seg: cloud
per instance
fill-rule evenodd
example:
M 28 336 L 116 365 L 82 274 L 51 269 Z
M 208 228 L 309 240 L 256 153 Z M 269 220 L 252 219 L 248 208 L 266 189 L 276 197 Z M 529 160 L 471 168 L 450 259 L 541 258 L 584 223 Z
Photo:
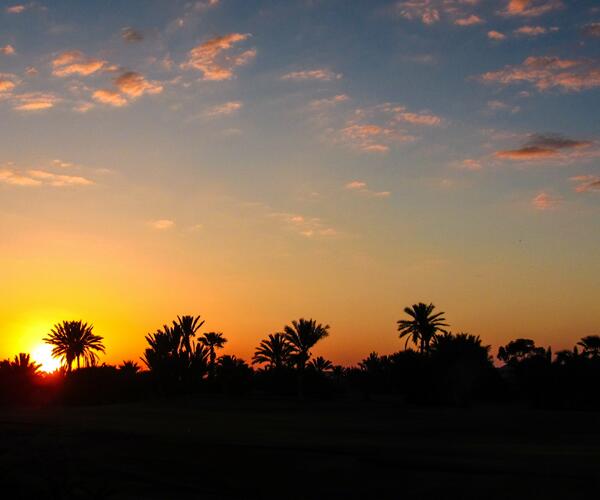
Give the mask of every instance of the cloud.
M 158 220 L 152 221 L 148 224 L 152 227 L 157 230 L 167 230 L 173 228 L 175 224 L 175 222 L 171 220 L 167 219 L 160 219 Z
M 300 235 L 306 238 L 333 237 L 338 236 L 338 231 L 335 229 L 323 223 L 321 219 L 317 217 L 308 217 L 303 215 L 291 213 L 282 213 L 269 211 L 268 216 L 283 222 L 287 229 Z
M 600 22 L 595 22 L 584 25 L 582 32 L 585 36 L 594 37 L 600 37 Z
M 16 51 L 15 50 L 13 46 L 9 44 L 6 45 L 0 48 L 0 53 L 7 56 L 14 55 Z
M 348 95 L 344 94 L 339 94 L 332 97 L 312 100 L 310 103 L 310 107 L 314 109 L 322 109 L 329 108 L 335 106 L 340 103 L 348 101 L 350 99 Z
M 85 113 L 89 111 L 95 107 L 94 103 L 85 101 L 83 101 L 74 105 L 72 109 L 76 112 L 81 113 Z
M 455 25 L 462 26 L 470 26 L 484 23 L 485 21 L 483 19 L 476 15 L 470 15 L 470 16 L 463 18 L 456 19 L 454 22 Z
M 440 21 L 440 12 L 435 3 L 429 0 L 410 0 L 406 1 L 397 2 L 397 8 L 400 15 L 402 17 L 409 20 L 419 20 L 426 25 L 431 25 Z
M 61 100 L 52 93 L 33 92 L 13 96 L 13 100 L 14 104 L 13 109 L 20 111 L 38 111 L 52 108 Z
M 315 69 L 311 70 L 306 70 L 291 72 L 286 74 L 281 77 L 282 80 L 305 81 L 309 80 L 324 81 L 330 81 L 340 79 L 342 78 L 342 74 L 332 72 L 331 70 L 325 69 Z
M 474 171 L 478 171 L 482 169 L 482 166 L 480 161 L 473 159 L 463 159 L 458 165 L 458 167 L 465 170 Z
M 503 33 L 493 30 L 489 31 L 488 30 L 487 37 L 493 40 L 503 40 L 507 37 Z
M 0 182 L 12 185 L 28 187 L 32 187 L 45 185 L 55 187 L 89 186 L 95 184 L 91 180 L 81 176 L 65 175 L 57 174 L 43 170 L 38 170 L 32 169 L 23 174 L 18 172 L 13 169 L 4 169 L 0 171 Z
M 163 92 L 163 86 L 156 82 L 146 80 L 140 73 L 129 71 L 121 75 L 114 80 L 115 86 L 124 94 L 131 98 L 136 98 L 144 95 L 145 94 L 157 94 Z
M 533 17 L 537 17 L 552 11 L 563 8 L 564 4 L 559 0 L 509 0 L 506 9 L 503 13 L 510 16 Z
M 561 197 L 553 196 L 545 192 L 540 192 L 530 201 L 533 207 L 538 210 L 549 210 L 557 208 L 563 201 Z
M 20 14 L 25 11 L 28 7 L 28 6 L 21 4 L 16 4 L 5 8 L 7 9 L 4 10 L 9 14 Z
M 139 42 L 143 41 L 144 35 L 139 31 L 131 27 L 126 27 L 121 30 L 121 35 L 122 39 L 126 42 L 132 43 Z
M 370 123 L 364 124 L 350 124 L 340 130 L 338 134 L 340 142 L 364 152 L 373 153 L 386 153 L 390 150 L 390 146 L 385 142 L 413 142 L 416 137 L 394 128 Z
M 214 106 L 208 109 L 205 114 L 209 117 L 216 117 L 221 116 L 230 115 L 238 111 L 243 107 L 243 103 L 239 101 L 232 101 Z
M 0 97 L 2 94 L 11 92 L 17 85 L 16 76 L 12 74 L 0 74 Z
M 117 91 L 109 89 L 100 89 L 93 92 L 92 98 L 98 102 L 103 104 L 107 104 L 116 107 L 122 107 L 127 105 L 128 103 L 127 99 L 125 98 Z
M 238 43 L 246 40 L 251 36 L 248 34 L 232 33 L 222 36 L 213 38 L 203 43 L 192 49 L 189 53 L 187 61 L 180 66 L 184 69 L 196 69 L 203 73 L 203 80 L 214 81 L 218 81 L 227 80 L 233 78 L 235 68 L 246 64 L 256 56 L 256 49 L 250 49 L 234 55 L 229 54 L 230 50 Z
M 113 67 L 109 67 L 107 61 L 102 60 L 85 56 L 82 52 L 75 50 L 62 52 L 52 60 L 53 71 L 53 75 L 60 77 L 65 77 L 74 75 L 87 76 L 91 75 L 101 70 L 114 69 Z
M 587 141 L 570 139 L 561 135 L 543 134 L 533 134 L 521 148 L 510 150 L 497 151 L 494 156 L 501 159 L 506 159 L 516 161 L 524 161 L 541 160 L 551 158 L 559 158 L 564 157 L 565 153 L 590 146 L 593 142 Z
M 380 198 L 387 198 L 392 194 L 388 191 L 373 191 L 369 189 L 366 182 L 362 181 L 355 180 L 348 183 L 344 186 L 344 189 L 367 196 L 371 197 Z
M 600 86 L 600 65 L 596 60 L 582 59 L 562 59 L 558 57 L 542 56 L 530 56 L 520 65 L 506 66 L 502 70 L 485 73 L 478 78 L 482 83 L 508 85 L 524 83 L 531 83 L 538 91 L 545 91 L 556 88 L 569 92 L 577 92 Z
M 600 192 L 600 176 L 590 175 L 582 175 L 578 176 L 570 177 L 570 180 L 577 183 L 575 187 L 575 191 L 579 193 L 590 192 L 597 191 L 595 192 Z
M 534 37 L 545 34 L 558 31 L 558 28 L 547 28 L 540 26 L 530 26 L 526 25 L 514 30 L 514 34 L 525 36 Z
M 513 114 L 520 111 L 520 106 L 513 106 L 503 102 L 499 100 L 491 100 L 487 102 L 487 108 L 491 111 L 508 111 Z

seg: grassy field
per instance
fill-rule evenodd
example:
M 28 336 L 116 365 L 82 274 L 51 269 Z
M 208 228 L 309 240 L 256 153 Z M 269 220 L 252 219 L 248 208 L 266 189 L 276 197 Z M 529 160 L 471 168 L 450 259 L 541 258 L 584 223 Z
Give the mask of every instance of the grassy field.
M 147 499 L 208 498 L 267 498 L 271 499 L 348 498 L 588 498 L 600 485 L 600 417 L 594 413 L 528 411 L 520 409 L 414 409 L 383 403 L 309 403 L 202 399 L 96 407 L 0 411 L 0 478 L 3 498 L 69 499 L 74 498 Z

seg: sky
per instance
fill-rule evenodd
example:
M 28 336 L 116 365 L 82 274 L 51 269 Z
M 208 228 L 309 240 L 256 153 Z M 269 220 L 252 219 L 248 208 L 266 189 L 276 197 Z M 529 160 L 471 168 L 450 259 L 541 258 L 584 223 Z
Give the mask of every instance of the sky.
M 568 348 L 584 335 L 600 333 L 600 8 L 595 1 L 531 0 L 286 1 L 220 0 L 186 1 L 167 0 L 0 2 L 0 357 L 35 350 L 54 323 L 81 318 L 105 338 L 107 363 L 140 358 L 146 335 L 182 314 L 202 315 L 206 331 L 221 331 L 229 341 L 224 351 L 249 359 L 260 340 L 301 316 L 331 325 L 330 336 L 313 351 L 337 363 L 354 364 L 372 351 L 391 353 L 404 347 L 395 329 L 406 305 L 432 301 L 445 315 L 453 331 L 474 333 L 495 347 L 517 337 L 534 338 L 539 345 Z

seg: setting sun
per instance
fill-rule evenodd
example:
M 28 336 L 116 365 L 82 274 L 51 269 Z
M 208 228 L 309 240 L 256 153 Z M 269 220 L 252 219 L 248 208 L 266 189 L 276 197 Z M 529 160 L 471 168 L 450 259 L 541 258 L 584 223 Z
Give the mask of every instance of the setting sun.
M 47 344 L 38 344 L 32 351 L 31 356 L 33 361 L 41 365 L 40 369 L 45 372 L 50 373 L 60 368 L 60 360 L 52 357 L 52 347 Z

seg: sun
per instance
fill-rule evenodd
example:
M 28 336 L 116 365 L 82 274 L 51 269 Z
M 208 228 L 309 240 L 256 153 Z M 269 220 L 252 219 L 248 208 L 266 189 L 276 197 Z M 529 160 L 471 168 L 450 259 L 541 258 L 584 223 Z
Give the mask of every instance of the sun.
M 37 363 L 41 365 L 40 369 L 45 372 L 50 373 L 60 368 L 61 364 L 60 360 L 52 357 L 52 347 L 47 344 L 40 343 L 32 349 L 31 356 L 33 360 Z

